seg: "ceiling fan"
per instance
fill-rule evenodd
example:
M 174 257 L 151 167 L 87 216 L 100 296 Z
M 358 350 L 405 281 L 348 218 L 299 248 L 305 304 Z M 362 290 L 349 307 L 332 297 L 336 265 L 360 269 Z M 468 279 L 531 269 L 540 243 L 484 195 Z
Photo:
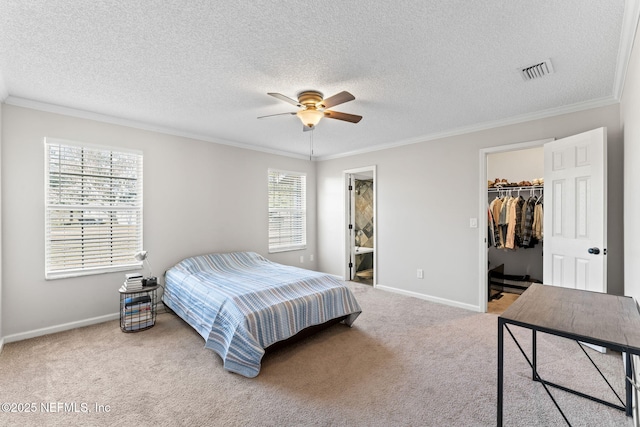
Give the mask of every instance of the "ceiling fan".
M 313 130 L 323 117 L 335 119 L 354 123 L 358 123 L 362 118 L 362 116 L 328 110 L 329 108 L 356 99 L 353 95 L 348 92 L 344 91 L 323 100 L 323 94 L 318 91 L 309 90 L 301 92 L 297 95 L 297 101 L 279 93 L 267 93 L 271 96 L 301 108 L 298 112 L 281 113 L 258 117 L 259 119 L 269 117 L 284 115 L 296 115 L 302 122 L 304 131 Z

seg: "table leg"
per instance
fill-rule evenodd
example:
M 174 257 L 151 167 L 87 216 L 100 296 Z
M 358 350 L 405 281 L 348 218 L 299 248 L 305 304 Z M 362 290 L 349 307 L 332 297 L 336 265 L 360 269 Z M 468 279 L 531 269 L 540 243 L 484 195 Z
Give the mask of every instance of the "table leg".
M 633 402 L 632 393 L 631 382 L 630 384 L 629 378 L 634 379 L 632 376 L 633 372 L 631 364 L 632 362 L 631 354 L 628 351 L 624 352 L 625 356 L 626 380 L 625 379 L 626 401 L 626 416 L 632 416 L 632 406 Z
M 503 352 L 504 343 L 503 326 L 504 324 L 501 318 L 498 318 L 498 347 L 497 386 L 497 426 L 501 427 L 503 423 L 503 365 L 504 361 Z
M 532 328 L 532 377 L 533 381 L 538 381 L 537 370 L 537 337 L 536 330 Z

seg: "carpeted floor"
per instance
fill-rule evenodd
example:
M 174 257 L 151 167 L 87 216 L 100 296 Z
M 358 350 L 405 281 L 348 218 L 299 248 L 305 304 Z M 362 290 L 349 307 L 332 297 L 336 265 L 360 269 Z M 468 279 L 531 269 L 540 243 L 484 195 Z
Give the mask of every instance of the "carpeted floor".
M 219 356 L 204 347 L 204 340 L 173 314 L 159 314 L 156 326 L 140 333 L 124 334 L 115 321 L 5 345 L 0 357 L 0 403 L 16 403 L 13 408 L 24 412 L 0 412 L 0 425 L 33 426 L 132 426 L 493 426 L 496 422 L 496 315 L 477 313 L 377 290 L 367 285 L 350 284 L 364 311 L 351 328 L 338 324 L 305 340 L 266 355 L 259 377 L 249 379 L 224 371 Z M 530 370 L 510 338 L 505 343 L 505 426 L 542 426 L 565 425 L 540 384 L 530 381 Z M 575 342 L 540 334 L 538 340 L 540 375 L 607 399 L 615 399 Z M 553 392 L 574 426 L 632 426 L 632 421 L 624 413 L 560 391 Z M 619 353 L 603 354 L 587 350 L 623 397 L 623 370 Z M 515 328 L 515 333 L 529 350 L 529 332 Z

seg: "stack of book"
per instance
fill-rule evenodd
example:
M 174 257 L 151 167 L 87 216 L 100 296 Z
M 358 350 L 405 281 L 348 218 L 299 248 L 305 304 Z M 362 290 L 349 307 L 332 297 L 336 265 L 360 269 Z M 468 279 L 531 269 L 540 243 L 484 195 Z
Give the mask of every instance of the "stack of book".
M 154 323 L 151 297 L 148 295 L 144 295 L 140 296 L 133 296 L 125 299 L 124 301 L 122 317 L 125 330 L 132 331 L 143 329 L 153 326 Z
M 121 291 L 138 291 L 143 289 L 142 282 L 143 276 L 138 273 L 129 273 L 131 274 L 126 274 L 126 278 L 124 283 L 120 290 Z

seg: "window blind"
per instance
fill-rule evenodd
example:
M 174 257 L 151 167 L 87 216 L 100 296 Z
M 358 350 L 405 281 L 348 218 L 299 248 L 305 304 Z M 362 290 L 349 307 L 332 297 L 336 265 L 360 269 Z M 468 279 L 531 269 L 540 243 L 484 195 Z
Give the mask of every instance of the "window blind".
M 279 252 L 306 248 L 306 174 L 269 169 L 268 174 L 269 216 L 269 252 Z
M 45 139 L 45 181 L 45 277 L 50 279 L 131 269 L 140 265 L 134 258 L 135 253 L 142 249 L 142 176 L 143 158 L 140 152 L 116 150 L 51 139 Z

